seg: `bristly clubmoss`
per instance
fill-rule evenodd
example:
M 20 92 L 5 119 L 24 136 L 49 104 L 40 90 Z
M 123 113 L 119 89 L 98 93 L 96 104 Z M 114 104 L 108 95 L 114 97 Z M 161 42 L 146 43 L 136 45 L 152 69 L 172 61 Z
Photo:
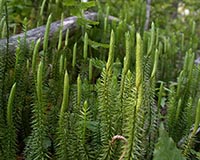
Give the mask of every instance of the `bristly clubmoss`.
M 115 160 L 124 158 L 124 160 L 159 159 L 173 159 L 173 155 L 182 159 L 198 159 L 198 143 L 200 96 L 200 67 L 198 63 L 198 41 L 198 16 L 192 17 L 195 12 L 197 4 L 189 6 L 194 0 L 183 5 L 186 9 L 190 9 L 191 15 L 178 15 L 176 8 L 172 2 L 159 2 L 139 0 L 131 1 L 113 0 L 103 1 L 103 0 L 80 2 L 74 0 L 68 1 L 57 0 L 53 1 L 40 0 L 36 1 L 6 0 L 0 0 L 0 131 L 0 159 L 9 160 L 18 158 L 30 160 L 45 160 L 49 159 L 62 160 Z M 113 143 L 113 137 L 120 140 Z M 11 33 L 22 33 L 15 36 Z

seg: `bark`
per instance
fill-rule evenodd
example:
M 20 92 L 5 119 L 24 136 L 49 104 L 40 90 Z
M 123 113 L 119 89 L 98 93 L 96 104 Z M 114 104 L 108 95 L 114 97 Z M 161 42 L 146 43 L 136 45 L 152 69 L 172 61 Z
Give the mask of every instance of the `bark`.
M 147 0 L 146 3 L 146 18 L 145 23 L 144 30 L 148 30 L 149 28 L 150 17 L 151 11 L 151 0 Z
M 41 48 L 44 40 L 45 28 L 46 27 L 44 24 L 43 26 L 32 29 L 26 32 L 26 36 L 25 37 L 25 33 L 18 34 L 10 37 L 9 40 L 9 44 L 8 53 L 12 55 L 14 55 L 17 47 L 19 45 L 19 41 L 24 44 L 29 49 L 32 43 L 36 43 L 38 39 L 41 39 L 41 46 L 40 44 Z M 64 19 L 63 23 L 62 36 L 64 37 L 66 33 L 66 32 L 69 28 L 69 34 L 72 35 L 79 27 L 77 23 L 77 21 L 78 17 L 74 16 L 73 16 L 65 19 Z M 51 41 L 55 33 L 57 33 L 59 30 L 61 25 L 61 21 L 56 21 L 51 24 L 49 36 L 49 41 Z M 88 20 L 97 21 L 98 19 L 98 14 L 95 12 L 85 12 L 84 17 Z M 0 39 L 0 54 L 6 54 L 7 43 L 7 39 L 6 38 L 4 39 Z M 108 19 L 109 21 L 113 21 L 114 20 L 119 21 L 118 19 L 112 16 L 109 16 Z M 25 39 L 23 38 L 26 37 Z

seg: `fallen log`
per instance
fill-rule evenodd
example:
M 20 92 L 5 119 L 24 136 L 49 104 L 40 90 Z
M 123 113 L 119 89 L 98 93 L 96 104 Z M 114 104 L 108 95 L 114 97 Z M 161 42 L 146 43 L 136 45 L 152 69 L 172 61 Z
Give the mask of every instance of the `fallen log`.
M 21 33 L 10 37 L 9 40 L 8 49 L 8 53 L 12 55 L 15 54 L 16 48 L 18 47 L 19 43 L 19 38 L 21 42 L 25 43 L 26 47 L 29 49 L 32 43 L 36 43 L 39 38 L 40 40 L 41 45 L 41 48 L 44 41 L 44 37 L 46 26 L 44 25 L 30 30 L 25 33 Z M 64 37 L 68 29 L 69 29 L 69 34 L 72 35 L 79 27 L 77 23 L 78 16 L 72 16 L 72 17 L 65 18 L 63 22 L 62 35 Z M 49 37 L 49 41 L 51 41 L 54 35 L 54 34 L 58 32 L 61 26 L 61 21 L 59 20 L 60 21 L 53 22 L 50 27 Z M 85 12 L 84 15 L 85 19 L 88 20 L 97 21 L 98 19 L 98 14 L 95 12 Z M 0 54 L 5 54 L 7 49 L 7 40 L 6 38 L 4 39 L 0 39 Z M 119 19 L 115 17 L 111 16 L 108 16 L 108 20 L 111 21 L 119 21 Z M 25 37 L 25 41 L 24 39 Z

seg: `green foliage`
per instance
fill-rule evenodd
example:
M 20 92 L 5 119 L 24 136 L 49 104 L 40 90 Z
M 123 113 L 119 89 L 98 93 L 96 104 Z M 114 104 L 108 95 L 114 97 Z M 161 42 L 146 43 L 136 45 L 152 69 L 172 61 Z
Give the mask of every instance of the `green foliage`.
M 49 37 L 50 27 L 52 19 L 52 15 L 49 15 L 48 20 L 46 26 L 45 32 L 44 39 L 43 47 L 44 53 L 45 54 L 46 54 L 48 45 L 48 41 Z M 44 54 L 44 56 L 45 59 L 45 55 Z
M 69 79 L 67 71 L 65 73 L 64 81 L 63 98 L 61 107 L 59 117 L 58 131 L 57 136 L 57 147 L 56 153 L 57 157 L 59 160 L 63 160 L 69 157 L 69 151 L 68 147 L 69 143 L 69 137 L 68 132 L 70 132 L 66 129 L 70 128 L 66 125 L 70 122 L 67 121 L 69 120 L 67 115 L 68 111 L 67 112 L 68 108 L 69 90 Z
M 32 127 L 33 129 L 31 134 L 28 140 L 25 152 L 25 155 L 26 159 L 43 159 L 43 160 L 48 158 L 48 154 L 46 144 L 45 146 L 45 141 L 48 141 L 46 125 L 45 118 L 46 120 L 45 112 L 45 108 L 43 96 L 43 87 L 42 83 L 43 71 L 43 62 L 41 61 L 38 66 L 37 76 L 36 85 L 36 94 L 35 99 L 36 97 L 36 103 L 33 107 L 33 116 Z
M 14 83 L 11 89 L 10 94 L 8 99 L 7 110 L 7 114 L 6 121 L 7 127 L 3 133 L 6 134 L 3 137 L 4 139 L 2 143 L 4 143 L 5 147 L 4 149 L 3 147 L 3 156 L 2 154 L 3 159 L 14 159 L 12 160 L 16 159 L 16 129 L 14 125 L 13 120 L 15 118 L 11 117 L 13 116 L 13 111 L 14 103 L 13 105 L 16 89 L 16 83 Z
M 42 1 L 24 1 L 24 8 L 21 1 L 2 1 L 0 3 L 0 33 L 2 37 L 9 38 L 10 33 L 24 31 L 25 38 L 20 40 L 14 56 L 4 53 L 0 53 L 0 159 L 9 159 L 24 158 L 28 160 L 52 159 L 59 160 L 73 159 L 96 160 L 108 160 L 123 159 L 127 160 L 144 159 L 198 159 L 198 147 L 200 78 L 200 67 L 195 61 L 198 51 L 198 31 L 199 25 L 196 17 L 179 15 L 177 11 L 178 0 L 165 2 L 160 0 L 156 2 L 152 1 L 152 12 L 151 16 L 152 24 L 150 29 L 144 31 L 146 2 L 142 0 L 126 1 L 111 0 L 105 1 L 101 0 L 85 2 L 80 2 L 75 0 L 65 1 L 58 0 Z M 27 29 L 40 25 L 47 21 L 45 36 L 32 45 L 28 51 L 26 45 Z M 64 38 L 62 37 L 63 19 L 70 15 L 76 15 L 78 19 L 78 29 L 73 34 L 69 28 Z M 93 10 L 98 12 L 98 18 L 96 22 L 83 19 L 83 13 L 87 10 Z M 50 34 L 50 26 L 51 22 L 61 17 L 61 26 L 52 38 Z M 194 15 L 195 9 L 188 6 L 190 2 L 184 1 Z M 108 15 L 114 15 L 120 19 L 115 21 Z M 172 13 L 177 13 L 177 17 L 170 18 Z M 14 22 L 21 23 L 23 28 Z M 164 15 L 163 8 L 167 9 Z M 156 15 L 161 14 L 162 19 Z M 31 11 L 29 6 L 33 6 Z M 183 21 L 187 23 L 183 26 Z
M 196 93 L 194 88 L 192 87 L 196 87 L 197 90 L 200 83 L 193 79 L 195 76 L 197 79 L 196 75 L 199 75 L 199 70 L 196 69 L 197 66 L 194 65 L 194 53 L 190 53 L 192 52 L 190 50 L 186 55 L 182 72 L 180 73 L 176 90 L 175 90 L 173 85 L 171 88 L 171 92 L 169 96 L 168 109 L 168 116 L 167 120 L 168 124 L 168 128 L 170 136 L 177 142 L 185 135 L 189 134 L 191 126 L 194 122 L 194 118 L 193 120 L 192 118 L 195 112 L 193 107 L 192 106 L 192 105 L 196 105 L 198 98 L 196 97 Z
M 191 150 L 192 147 L 195 140 L 195 139 L 197 132 L 197 131 L 199 127 L 200 117 L 200 101 L 199 99 L 196 109 L 195 121 L 192 133 L 190 134 L 187 140 L 187 142 L 184 147 L 184 155 L 188 157 L 189 157 L 192 151 Z
M 185 160 L 187 159 L 183 157 L 180 150 L 177 148 L 175 143 L 171 137 L 170 138 L 168 134 L 165 130 L 163 124 L 161 124 L 159 131 L 160 136 L 156 145 L 155 144 L 154 156 L 153 160 L 161 160 L 159 159 L 168 160 Z
M 109 141 L 115 134 L 116 130 L 115 125 L 117 117 L 115 117 L 117 109 L 116 103 L 116 99 L 115 99 L 117 91 L 117 83 L 115 75 L 113 73 L 114 50 L 114 42 L 115 44 L 114 37 L 114 33 L 112 30 L 111 35 L 110 46 L 109 51 L 108 60 L 106 64 L 106 68 L 103 69 L 102 74 L 97 87 L 98 94 L 99 112 L 99 116 L 101 120 L 100 127 L 101 133 L 105 133 L 101 136 L 101 143 L 103 146 L 102 153 L 102 159 L 112 159 L 112 154 L 111 147 L 109 143 Z

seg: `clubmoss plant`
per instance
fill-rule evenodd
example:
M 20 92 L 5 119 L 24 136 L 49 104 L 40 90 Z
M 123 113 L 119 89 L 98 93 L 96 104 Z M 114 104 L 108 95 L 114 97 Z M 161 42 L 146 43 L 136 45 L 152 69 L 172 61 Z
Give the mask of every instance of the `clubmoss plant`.
M 27 29 L 34 27 L 28 14 L 26 19 L 22 18 L 22 28 L 17 25 L 16 32 L 24 31 L 24 39 L 19 39 L 15 55 L 7 54 L 8 44 L 6 50 L 0 53 L 0 159 L 15 159 L 19 157 L 29 160 L 53 159 L 58 160 L 74 159 L 103 160 L 123 159 L 125 160 L 158 159 L 162 156 L 173 156 L 169 153 L 178 153 L 178 157 L 196 158 L 198 138 L 197 134 L 199 122 L 200 68 L 195 61 L 198 43 L 197 34 L 198 23 L 193 22 L 191 17 L 191 23 L 187 25 L 191 30 L 182 33 L 184 26 L 180 27 L 173 24 L 174 28 L 180 28 L 176 31 L 166 30 L 172 23 L 162 26 L 159 19 L 151 16 L 153 22 L 150 30 L 144 30 L 146 2 L 142 0 L 127 1 L 110 0 L 106 1 L 97 1 L 98 6 L 96 7 L 94 1 L 80 3 L 75 1 L 66 2 L 58 0 L 49 2 L 42 0 L 35 4 L 33 8 L 33 15 L 41 15 L 37 21 L 42 25 L 44 20 L 48 18 L 44 37 L 40 39 L 34 44 L 27 44 Z M 13 31 L 13 24 L 9 25 L 5 9 L 5 2 L 11 2 L 0 0 L 0 18 L 0 35 L 7 39 Z M 63 29 L 65 29 L 64 18 L 70 15 L 77 15 L 77 29 L 72 32 L 69 28 L 63 38 Z M 97 21 L 86 20 L 83 15 L 86 10 L 98 11 Z M 61 25 L 56 33 L 51 36 L 50 23 L 56 19 L 60 19 L 61 14 Z M 152 10 L 152 15 L 156 15 L 158 7 L 156 11 Z M 173 147 L 171 151 L 166 144 Z M 39 3 L 41 7 L 38 13 L 35 9 L 40 8 Z M 117 16 L 117 20 L 109 15 Z M 8 17 L 13 19 L 11 13 Z M 152 1 L 152 6 L 157 6 Z M 163 17 L 163 21 L 168 19 Z M 163 154 L 163 150 L 168 151 Z
M 192 130 L 191 134 L 189 135 L 185 144 L 183 153 L 184 155 L 185 156 L 189 158 L 190 156 L 193 145 L 193 143 L 194 143 L 198 128 L 199 128 L 200 118 L 200 101 L 199 99 L 196 109 L 195 122 L 193 127 Z
M 72 64 L 73 70 L 75 68 L 76 60 L 77 56 L 76 58 L 77 50 L 77 43 L 75 43 L 73 49 L 73 55 Z
M 7 110 L 7 115 L 6 119 L 7 125 L 6 131 L 4 136 L 5 140 L 5 143 L 4 141 L 6 147 L 4 148 L 3 149 L 3 153 L 2 158 L 4 159 L 8 159 L 12 160 L 16 159 L 16 129 L 14 125 L 13 119 L 13 114 L 14 100 L 16 88 L 16 83 L 14 83 L 11 89 L 10 94 L 8 99 Z
M 89 34 L 85 33 L 84 38 L 84 45 L 83 56 L 84 60 L 86 60 L 88 56 L 88 35 Z
M 63 95 L 62 104 L 60 109 L 59 120 L 57 135 L 57 142 L 56 151 L 56 155 L 59 160 L 63 160 L 69 157 L 69 140 L 68 125 L 66 125 L 70 122 L 68 122 L 69 118 L 68 117 L 69 93 L 69 77 L 67 71 L 65 73 L 64 82 Z
M 43 46 L 44 54 L 46 54 L 48 46 L 48 41 L 49 37 L 50 27 L 52 20 L 52 15 L 50 14 L 48 18 L 45 31 L 44 40 Z M 45 55 L 44 56 L 45 58 Z
M 105 133 L 101 135 L 101 142 L 102 148 L 100 152 L 100 156 L 99 159 L 111 159 L 114 155 L 112 152 L 110 143 L 109 142 L 116 132 L 116 119 L 118 119 L 117 115 L 115 114 L 117 110 L 116 102 L 117 92 L 117 83 L 115 80 L 115 76 L 113 72 L 114 51 L 114 47 L 115 43 L 114 38 L 114 33 L 113 31 L 111 32 L 110 45 L 108 57 L 108 60 L 106 64 L 106 68 L 103 69 L 100 81 L 98 83 L 97 88 L 98 94 L 99 112 L 99 116 L 101 121 L 100 125 L 100 129 L 101 133 Z
M 62 12 L 61 17 L 61 25 L 59 31 L 60 29 L 59 34 L 58 46 L 58 50 L 62 49 L 61 48 L 62 42 L 62 37 L 63 23 L 64 19 L 64 15 Z
M 47 137 L 46 123 L 45 118 L 46 120 L 45 109 L 45 105 L 43 97 L 44 97 L 43 92 L 43 68 L 44 63 L 45 62 L 41 61 L 38 66 L 37 74 L 36 89 L 36 103 L 33 107 L 33 114 L 32 127 L 33 129 L 31 134 L 28 140 L 25 152 L 26 159 L 45 159 L 43 160 L 48 159 L 48 153 L 47 149 L 44 145 L 45 141 Z

